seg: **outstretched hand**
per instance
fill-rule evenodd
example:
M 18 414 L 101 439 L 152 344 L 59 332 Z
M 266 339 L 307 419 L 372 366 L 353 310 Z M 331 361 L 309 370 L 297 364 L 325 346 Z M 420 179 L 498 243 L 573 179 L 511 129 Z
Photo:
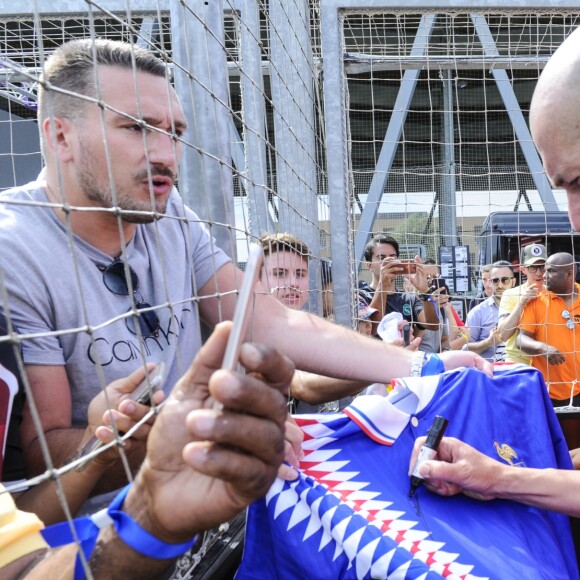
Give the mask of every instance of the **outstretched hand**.
M 228 520 L 250 503 L 267 492 L 284 457 L 284 435 L 287 410 L 285 397 L 294 371 L 293 365 L 284 356 L 266 345 L 243 344 L 239 360 L 250 374 L 245 375 L 220 369 L 231 325 L 228 321 L 217 326 L 209 340 L 200 351 L 191 366 L 173 390 L 150 433 L 146 459 L 126 500 L 124 509 L 138 519 L 141 525 L 166 542 L 179 543 L 206 529 Z M 224 405 L 222 410 L 214 409 L 214 400 Z
M 491 377 L 493 376 L 493 367 L 491 363 L 476 353 L 468 351 L 456 350 L 442 352 L 438 355 L 445 365 L 445 370 L 451 370 L 456 368 L 469 367 L 473 367 L 482 371 L 486 374 Z

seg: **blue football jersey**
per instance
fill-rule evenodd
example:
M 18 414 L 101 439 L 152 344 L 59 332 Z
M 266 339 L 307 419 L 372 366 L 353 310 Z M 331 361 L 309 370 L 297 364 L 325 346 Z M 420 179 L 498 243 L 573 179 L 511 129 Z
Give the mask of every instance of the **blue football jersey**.
M 421 487 L 411 499 L 408 465 L 415 439 L 427 432 L 437 414 L 450 420 L 445 435 L 459 438 L 497 460 L 524 468 L 572 468 L 571 460 L 541 374 L 534 369 L 519 364 L 496 367 L 493 379 L 474 369 L 451 371 L 438 376 L 401 380 L 414 394 L 414 413 L 405 413 L 381 396 L 359 396 L 343 413 L 332 415 L 302 415 L 295 418 L 305 433 L 300 479 L 290 483 L 277 479 L 265 498 L 249 507 L 244 556 L 236 579 L 293 578 L 323 579 L 354 578 L 427 579 L 435 578 L 474 579 L 482 578 L 535 580 L 579 578 L 568 517 L 503 499 L 484 503 L 464 496 L 441 497 Z

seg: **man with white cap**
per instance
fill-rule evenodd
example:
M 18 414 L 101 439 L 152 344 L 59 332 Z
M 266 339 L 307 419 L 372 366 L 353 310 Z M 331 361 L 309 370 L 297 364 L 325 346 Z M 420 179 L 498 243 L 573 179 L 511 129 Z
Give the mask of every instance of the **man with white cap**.
M 526 280 L 523 284 L 504 291 L 500 302 L 497 328 L 500 333 L 501 340 L 506 343 L 505 350 L 505 361 L 510 362 L 519 362 L 525 364 L 530 364 L 530 356 L 523 352 L 516 346 L 517 330 L 525 305 L 536 298 L 543 287 L 545 266 L 547 255 L 547 248 L 541 244 L 531 244 L 523 247 L 521 261 L 522 265 L 520 271 L 526 276 Z
M 580 517 L 580 471 L 547 469 L 520 468 L 496 461 L 457 439 L 443 438 L 437 452 L 437 460 L 424 461 L 418 469 L 429 488 L 443 495 L 453 495 L 461 492 L 480 499 L 506 498 Z M 554 185 L 566 190 L 570 220 L 574 231 L 580 231 L 580 114 L 578 106 L 578 96 L 580 92 L 580 28 L 577 28 L 564 42 L 545 66 L 535 90 L 530 108 L 530 122 L 533 139 L 542 158 L 546 173 Z M 416 442 L 410 465 L 414 466 L 420 449 L 426 440 L 420 437 Z M 562 319 L 568 322 L 563 311 Z M 576 326 L 574 321 L 568 326 Z M 569 328 L 570 334 L 576 330 Z

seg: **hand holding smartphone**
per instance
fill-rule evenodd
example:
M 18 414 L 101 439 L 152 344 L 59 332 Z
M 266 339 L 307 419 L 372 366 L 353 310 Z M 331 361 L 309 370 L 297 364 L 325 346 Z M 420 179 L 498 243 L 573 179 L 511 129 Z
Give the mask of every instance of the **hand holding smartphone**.
M 248 258 L 234 313 L 232 330 L 227 343 L 222 364 L 222 368 L 230 370 L 236 370 L 238 362 L 241 344 L 246 334 L 250 320 L 251 311 L 249 306 L 254 296 L 255 286 L 258 280 L 263 261 L 263 249 L 257 244 L 251 244 Z
M 164 362 L 160 362 L 126 398 L 140 404 L 148 406 L 151 404 L 151 396 L 162 387 L 165 379 L 165 370 L 166 366 Z M 95 451 L 104 445 L 102 441 L 93 436 L 85 445 L 77 457 L 80 458 L 85 456 Z M 80 463 L 74 470 L 81 472 L 91 463 L 94 458 L 94 456 Z
M 239 356 L 241 345 L 246 335 L 253 310 L 249 307 L 255 295 L 255 287 L 259 277 L 263 261 L 263 249 L 257 244 L 251 244 L 249 250 L 249 254 L 233 317 L 233 326 L 226 347 L 222 364 L 222 369 L 236 370 L 238 366 Z M 215 401 L 214 408 L 221 409 L 222 405 Z
M 446 294 L 447 292 L 448 294 L 448 287 L 445 279 L 443 278 L 435 278 L 430 282 L 429 292 L 431 292 L 435 291 L 439 289 L 444 289 Z
M 401 259 L 403 260 L 399 260 L 400 264 L 400 265 L 403 269 L 403 274 L 412 274 L 416 273 L 417 269 L 417 264 L 414 260 L 408 259 Z

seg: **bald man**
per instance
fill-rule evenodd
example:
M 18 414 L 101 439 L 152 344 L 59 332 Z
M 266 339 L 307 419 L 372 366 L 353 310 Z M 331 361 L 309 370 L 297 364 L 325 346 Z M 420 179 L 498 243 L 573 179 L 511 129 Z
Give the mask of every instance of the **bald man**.
M 525 353 L 531 355 L 530 364 L 541 371 L 548 385 L 551 399 L 556 407 L 570 404 L 572 396 L 576 397 L 580 391 L 580 385 L 575 384 L 580 366 L 580 323 L 580 304 L 579 293 L 580 287 L 575 281 L 575 264 L 572 254 L 562 252 L 553 255 L 546 261 L 545 268 L 546 289 L 539 292 L 538 296 L 525 305 L 520 323 L 520 333 L 517 340 L 519 348 Z M 580 406 L 580 396 L 578 396 L 574 406 Z
M 530 110 L 530 126 L 533 139 L 542 158 L 546 174 L 555 187 L 565 189 L 567 194 L 569 218 L 575 231 L 580 231 L 580 111 L 578 107 L 578 100 L 580 96 L 580 29 L 576 29 L 554 54 L 547 64 L 537 84 L 533 97 Z
M 562 252 L 549 257 L 545 265 L 545 279 L 546 289 L 541 291 L 538 296 L 525 305 L 519 326 L 520 330 L 517 340 L 518 347 L 525 353 L 531 356 L 530 365 L 541 371 L 547 384 L 552 403 L 555 407 L 580 406 L 580 384 L 577 379 L 580 368 L 580 287 L 575 281 L 576 268 L 572 254 Z M 580 447 L 580 427 L 576 421 L 563 421 L 562 425 L 570 448 Z
M 580 471 L 524 469 L 501 463 L 484 455 L 457 439 L 444 438 L 439 447 L 436 460 L 425 461 L 418 470 L 431 490 L 443 495 L 462 493 L 481 499 L 504 498 L 580 517 Z M 535 90 L 530 109 L 530 122 L 533 139 L 542 157 L 546 173 L 555 186 L 567 190 L 569 218 L 575 230 L 580 230 L 580 109 L 578 105 L 580 97 L 580 29 L 576 29 L 553 55 L 541 75 Z M 558 278 L 570 276 L 571 254 L 556 254 L 548 259 L 558 287 Z M 573 328 L 568 328 L 563 308 L 561 320 L 571 336 L 576 336 L 577 330 L 573 316 L 578 299 L 578 286 L 569 282 L 574 295 L 569 296 L 572 316 Z M 426 439 L 418 438 L 409 466 L 414 467 L 419 450 Z

